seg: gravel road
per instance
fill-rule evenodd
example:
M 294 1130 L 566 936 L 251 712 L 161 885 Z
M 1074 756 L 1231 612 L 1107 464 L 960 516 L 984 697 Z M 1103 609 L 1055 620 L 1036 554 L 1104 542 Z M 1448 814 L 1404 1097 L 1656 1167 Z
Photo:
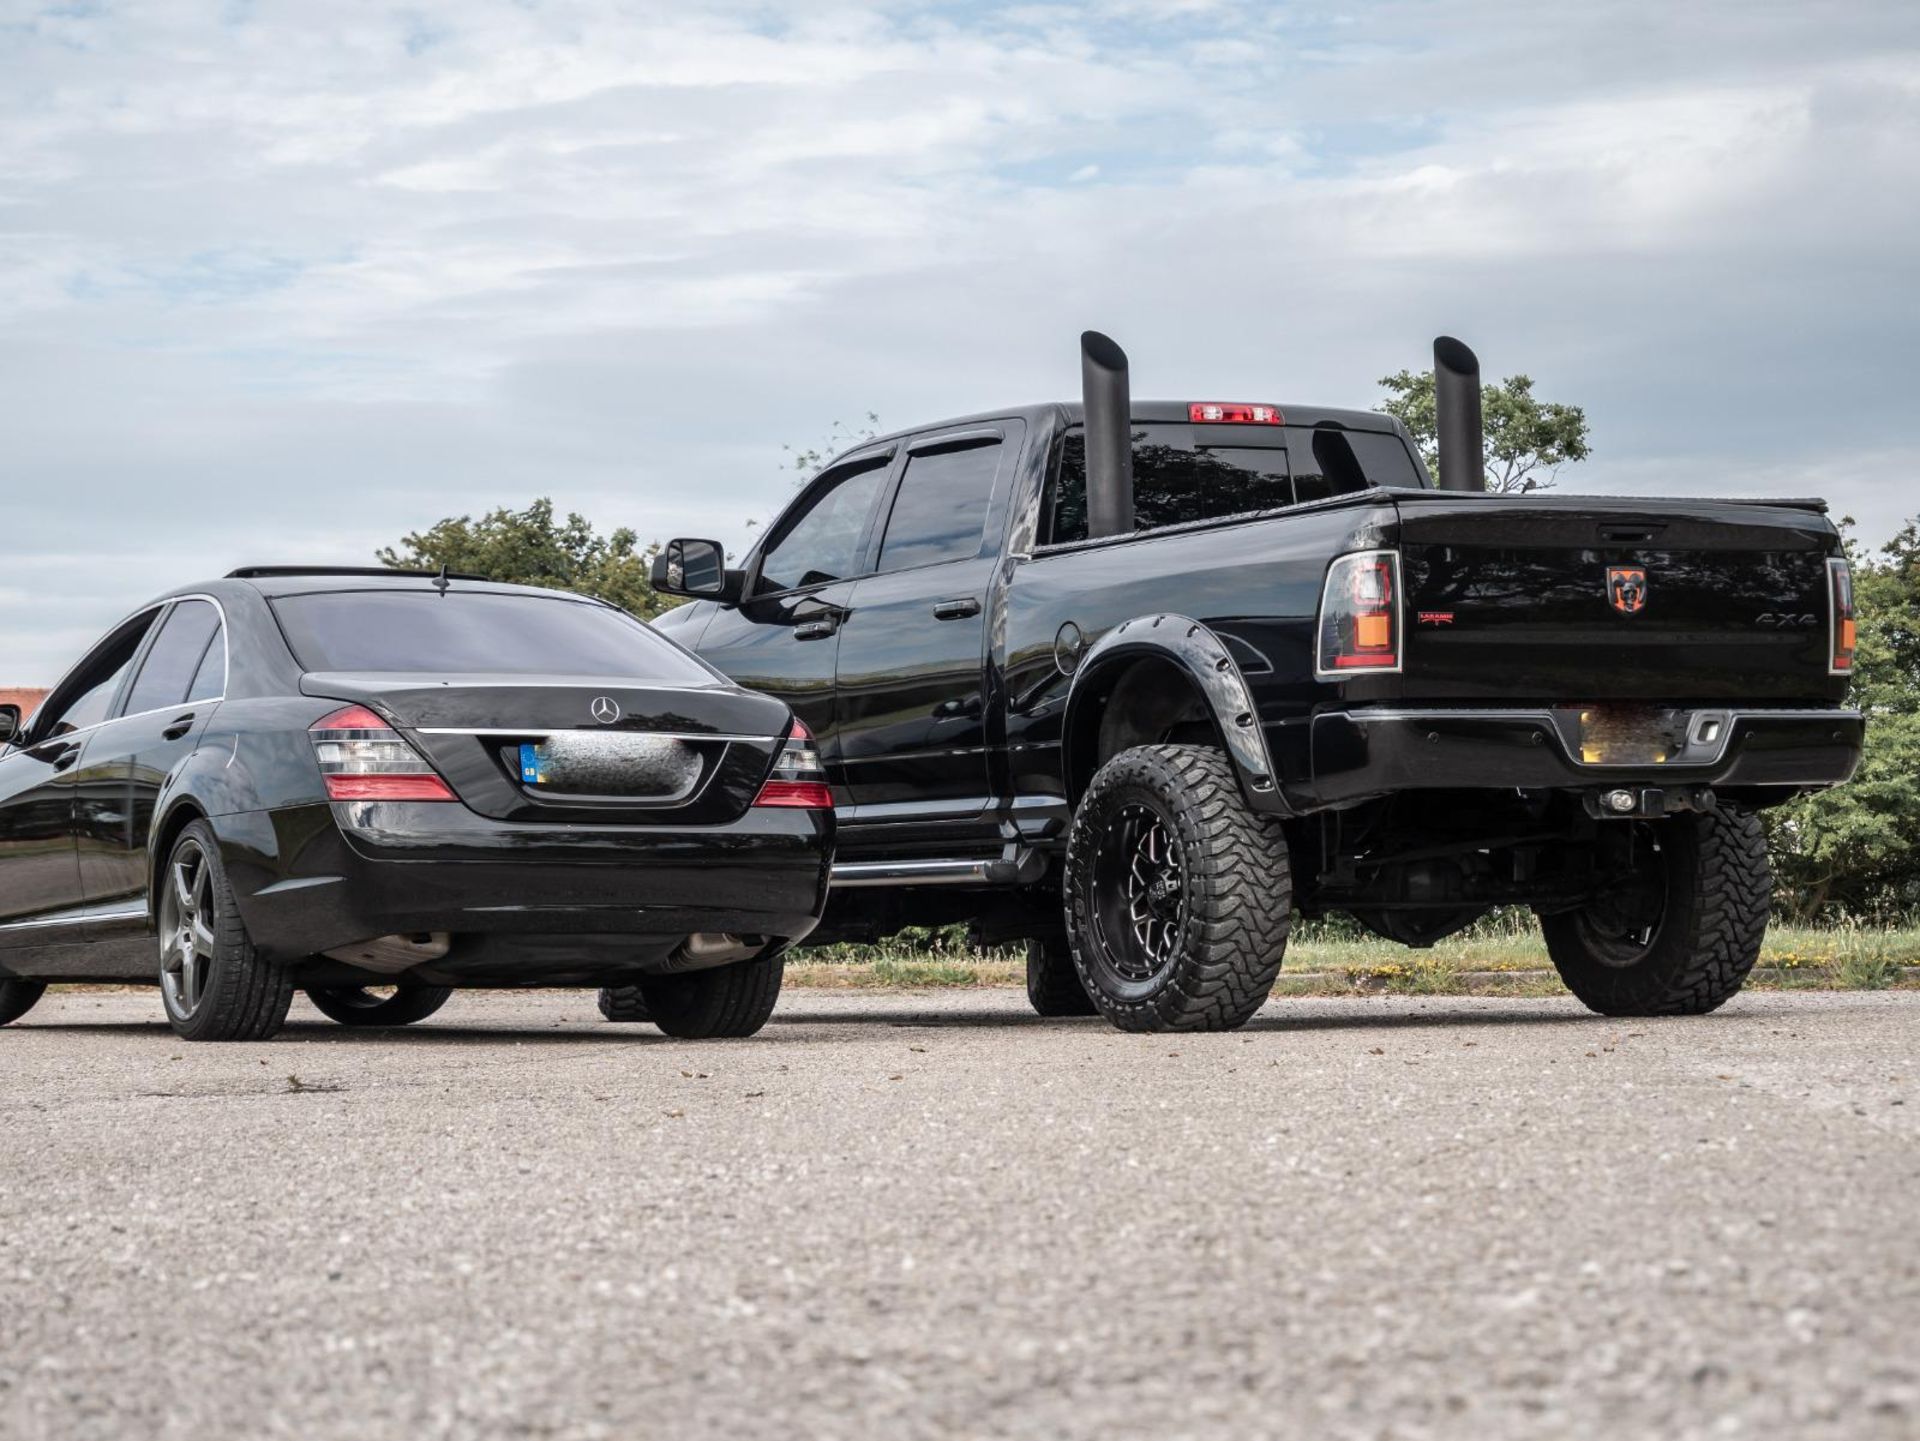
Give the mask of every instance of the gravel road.
M 773 1025 L 751 1042 L 687 1043 L 600 1022 L 589 994 L 461 995 L 428 1024 L 397 1034 L 347 1033 L 306 1008 L 273 1044 L 188 1047 L 164 1030 L 156 995 L 66 994 L 0 1034 L 0 1437 L 216 1437 L 1045 1437 L 1915 1437 L 1920 1423 L 1920 993 L 1751 993 L 1708 1020 L 1621 1023 L 1589 1017 L 1570 1001 L 1390 998 L 1279 1001 L 1237 1035 L 1126 1037 L 1097 1022 L 1038 1022 L 1015 991 L 942 994 L 790 993 Z

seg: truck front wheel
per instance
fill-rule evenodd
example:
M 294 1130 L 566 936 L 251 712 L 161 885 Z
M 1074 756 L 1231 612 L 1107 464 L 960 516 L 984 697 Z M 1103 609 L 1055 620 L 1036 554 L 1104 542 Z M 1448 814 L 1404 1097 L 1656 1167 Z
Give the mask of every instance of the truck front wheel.
M 1688 815 L 1640 825 L 1632 837 L 1633 879 L 1595 898 L 1579 910 L 1540 917 L 1550 957 L 1567 987 L 1593 1011 L 1612 1016 L 1688 1015 L 1709 1013 L 1739 991 L 1759 954 L 1769 915 L 1771 879 L 1763 829 L 1753 813 L 1725 804 L 1716 813 Z
M 1148 745 L 1124 751 L 1101 767 L 1074 815 L 1067 852 L 1067 918 L 1074 963 L 1094 1004 L 1119 1028 L 1130 1031 L 1225 1030 L 1244 1024 L 1265 1002 L 1281 966 L 1290 925 L 1291 891 L 1287 846 L 1278 820 L 1255 812 L 1246 803 L 1228 757 L 1217 749 L 1183 745 Z

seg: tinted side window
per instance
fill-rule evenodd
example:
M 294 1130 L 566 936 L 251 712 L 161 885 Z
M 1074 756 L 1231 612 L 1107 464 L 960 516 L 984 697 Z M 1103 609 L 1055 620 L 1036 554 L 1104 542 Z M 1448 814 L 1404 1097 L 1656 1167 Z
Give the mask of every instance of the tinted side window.
M 93 725 L 105 719 L 107 712 L 133 658 L 158 614 L 157 609 L 134 618 L 102 641 L 75 672 L 41 705 L 31 731 L 31 738 L 36 741 Z
M 1373 432 L 1349 432 L 1348 440 L 1369 482 L 1376 486 L 1421 487 L 1422 481 L 1408 449 L 1399 435 Z
M 217 699 L 225 694 L 227 657 L 223 627 L 217 626 L 185 699 L 189 702 Z
M 889 460 L 881 457 L 846 475 L 815 497 L 809 506 L 768 549 L 761 563 L 759 590 L 778 591 L 849 577 L 858 565 L 860 545 L 873 506 L 887 472 Z
M 1144 530 L 1283 507 L 1295 501 L 1284 447 L 1218 446 L 1197 442 L 1195 426 L 1171 423 L 1144 423 L 1135 426 L 1133 444 L 1135 528 Z M 1076 427 L 1066 434 L 1053 487 L 1048 539 L 1055 543 L 1087 538 L 1084 432 Z
M 167 616 L 144 661 L 124 708 L 127 715 L 178 705 L 183 702 L 220 623 L 218 610 L 206 601 L 190 600 L 177 603 Z
M 1293 475 L 1301 502 L 1386 485 L 1418 488 L 1423 483 L 1404 444 L 1396 434 L 1347 430 L 1330 426 L 1317 428 L 1287 427 Z
M 882 573 L 971 557 L 979 553 L 1003 447 L 998 441 L 911 454 L 889 517 L 877 567 Z

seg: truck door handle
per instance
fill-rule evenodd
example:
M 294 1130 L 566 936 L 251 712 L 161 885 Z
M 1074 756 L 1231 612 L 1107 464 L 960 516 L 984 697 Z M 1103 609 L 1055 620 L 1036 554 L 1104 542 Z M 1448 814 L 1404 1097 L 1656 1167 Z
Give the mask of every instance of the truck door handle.
M 62 772 L 73 766 L 80 754 L 81 747 L 77 745 L 70 745 L 61 751 L 51 762 L 52 770 Z
M 163 740 L 176 740 L 184 736 L 191 730 L 195 717 L 194 713 L 189 713 L 177 718 L 162 731 Z
M 945 620 L 970 618 L 980 614 L 981 604 L 977 598 L 967 597 L 943 601 L 934 605 L 932 613 L 936 619 Z
M 819 619 L 796 624 L 793 629 L 793 635 L 797 640 L 806 641 L 828 638 L 836 634 L 838 622 L 832 619 Z

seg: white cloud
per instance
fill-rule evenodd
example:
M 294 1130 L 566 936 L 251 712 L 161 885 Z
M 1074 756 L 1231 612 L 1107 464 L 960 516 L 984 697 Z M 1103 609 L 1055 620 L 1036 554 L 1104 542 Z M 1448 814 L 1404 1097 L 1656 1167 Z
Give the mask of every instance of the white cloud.
M 779 447 L 873 408 L 894 423 L 1072 390 L 1074 333 L 1095 323 L 1129 344 L 1143 388 L 1363 403 L 1439 329 L 1473 339 L 1494 373 L 1528 369 L 1547 395 L 1586 403 L 1595 423 L 1594 483 L 1740 491 L 1743 477 L 1814 476 L 1869 525 L 1890 525 L 1920 324 L 1908 304 L 1920 274 L 1920 13 L 1896 2 L 1829 13 L 1615 0 L 1512 17 L 1491 3 L 1449 15 L 1387 2 L 1340 11 L 1128 0 L 993 8 L 882 4 L 352 3 L 253 11 L 238 24 L 187 0 L 50 15 L 0 34 L 0 387 L 8 399 L 0 585 L 26 592 L 0 628 L 0 681 L 47 679 L 80 642 L 150 590 L 249 558 L 353 559 L 444 514 L 551 495 L 607 524 L 734 535 L 786 492 Z

